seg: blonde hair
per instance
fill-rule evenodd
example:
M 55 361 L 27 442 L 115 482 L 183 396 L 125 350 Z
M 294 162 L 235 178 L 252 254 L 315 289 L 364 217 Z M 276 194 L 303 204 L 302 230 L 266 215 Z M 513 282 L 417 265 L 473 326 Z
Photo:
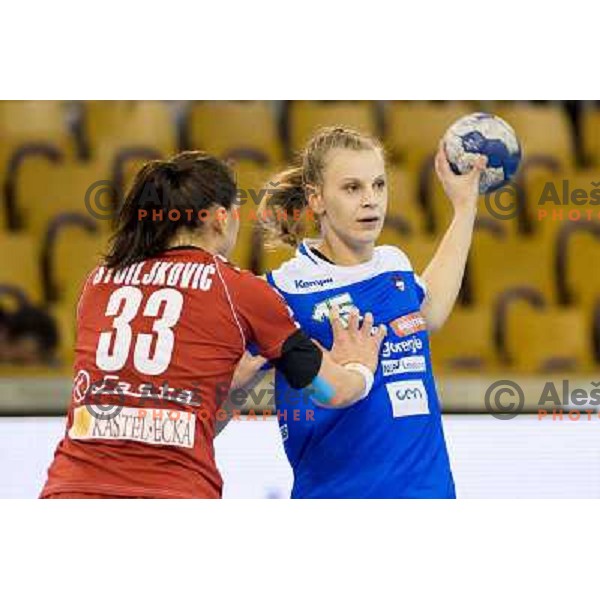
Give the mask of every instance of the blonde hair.
M 308 206 L 307 193 L 307 186 L 323 185 L 323 176 L 327 154 L 330 150 L 339 149 L 363 150 L 376 149 L 383 152 L 383 148 L 378 139 L 346 127 L 335 126 L 320 128 L 309 141 L 292 166 L 271 178 L 264 197 L 259 208 L 260 221 L 265 237 L 265 244 L 272 247 L 283 244 L 294 247 L 298 246 L 306 231 L 305 217 Z

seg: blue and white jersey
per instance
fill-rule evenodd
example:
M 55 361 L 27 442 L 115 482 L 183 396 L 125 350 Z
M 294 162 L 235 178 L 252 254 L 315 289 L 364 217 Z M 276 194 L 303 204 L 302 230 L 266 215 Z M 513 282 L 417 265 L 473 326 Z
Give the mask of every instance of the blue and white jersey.
M 374 385 L 367 398 L 347 408 L 340 409 L 322 408 L 314 404 L 305 393 L 292 389 L 280 374 L 275 375 L 275 392 L 279 423 L 286 452 L 294 473 L 293 498 L 454 498 L 455 490 L 443 433 L 439 402 L 431 366 L 428 333 L 420 308 L 426 294 L 424 283 L 414 274 L 409 260 L 401 250 L 392 246 L 376 247 L 371 261 L 354 266 L 337 266 L 318 257 L 311 249 L 312 241 L 304 240 L 295 257 L 267 275 L 268 282 L 282 294 L 305 332 L 328 349 L 333 345 L 332 329 L 328 317 L 331 307 L 337 306 L 343 319 L 351 307 L 357 307 L 362 315 L 371 311 L 376 325 L 387 324 L 388 333 L 383 343 Z

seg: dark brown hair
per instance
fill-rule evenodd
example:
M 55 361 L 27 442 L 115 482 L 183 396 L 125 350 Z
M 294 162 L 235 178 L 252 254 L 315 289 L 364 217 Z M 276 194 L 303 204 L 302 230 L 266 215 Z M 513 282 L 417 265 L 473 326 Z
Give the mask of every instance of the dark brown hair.
M 110 268 L 121 268 L 164 252 L 175 235 L 181 228 L 196 229 L 202 226 L 203 221 L 201 212 L 215 205 L 230 209 L 236 198 L 236 183 L 232 172 L 224 162 L 206 153 L 194 151 L 181 153 L 168 160 L 157 160 L 146 163 L 138 173 L 119 211 L 116 231 L 111 240 L 110 248 L 105 258 L 105 264 Z M 178 211 L 180 218 L 172 220 L 168 217 L 169 211 Z M 152 211 L 161 211 L 162 218 L 154 220 Z M 147 211 L 147 217 L 141 218 L 140 211 Z
M 308 206 L 306 187 L 310 185 L 322 185 L 327 153 L 334 149 L 343 149 L 362 150 L 377 149 L 383 152 L 383 147 L 376 138 L 342 126 L 320 128 L 311 138 L 292 166 L 270 179 L 270 184 L 259 208 L 259 213 L 267 245 L 273 246 L 283 244 L 296 247 L 304 235 L 306 227 L 302 215 Z M 288 218 L 280 218 L 284 214 Z

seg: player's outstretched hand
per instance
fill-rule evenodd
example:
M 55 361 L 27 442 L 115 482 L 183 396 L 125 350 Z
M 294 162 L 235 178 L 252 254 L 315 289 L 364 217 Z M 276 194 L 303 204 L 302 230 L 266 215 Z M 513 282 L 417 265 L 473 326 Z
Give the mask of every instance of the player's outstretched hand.
M 381 344 L 387 333 L 386 325 L 381 325 L 375 328 L 373 326 L 373 317 L 371 313 L 366 313 L 361 326 L 359 316 L 359 311 L 355 308 L 350 314 L 347 327 L 344 326 L 337 309 L 331 309 L 330 318 L 333 331 L 333 346 L 330 352 L 332 359 L 339 364 L 343 365 L 352 362 L 357 362 L 367 366 L 373 373 L 377 368 Z
M 435 170 L 446 194 L 452 203 L 456 211 L 464 208 L 471 209 L 476 209 L 479 193 L 479 182 L 482 171 L 486 168 L 487 159 L 482 156 L 478 157 L 471 171 L 463 175 L 458 175 L 454 173 L 450 167 L 446 154 L 443 142 L 440 142 L 437 153 L 435 157 Z

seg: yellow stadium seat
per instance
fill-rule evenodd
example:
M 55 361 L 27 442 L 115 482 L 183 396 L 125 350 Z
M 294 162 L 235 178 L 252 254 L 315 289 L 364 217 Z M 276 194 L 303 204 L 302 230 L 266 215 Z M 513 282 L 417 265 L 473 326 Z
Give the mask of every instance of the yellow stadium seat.
M 53 251 L 51 265 L 59 301 L 62 301 L 71 305 L 76 305 L 86 277 L 96 265 L 98 265 L 107 250 L 108 235 L 92 234 L 78 227 L 65 226 L 58 234 Z
M 62 101 L 0 101 L 0 139 L 15 142 L 44 141 L 60 144 L 64 144 L 69 137 L 69 132 L 67 124 L 67 103 Z
M 584 158 L 591 164 L 596 165 L 600 165 L 600 108 L 593 106 L 584 110 L 581 117 L 581 124 Z
M 120 148 L 141 147 L 156 150 L 166 158 L 177 150 L 177 132 L 171 109 L 164 101 L 88 101 L 84 106 L 85 134 L 91 149 L 92 157 L 105 162 L 109 161 Z
M 582 309 L 544 308 L 538 309 L 523 303 L 517 303 L 510 311 L 507 325 L 506 336 L 507 351 L 511 359 L 511 367 L 516 370 L 534 373 L 577 371 L 587 370 L 592 367 L 592 351 L 591 328 Z
M 573 294 L 572 301 L 587 307 L 600 302 L 600 279 L 597 275 L 597 270 L 600 263 L 600 238 L 596 237 L 589 232 L 579 231 L 571 235 L 567 244 L 566 279 L 566 287 Z
M 238 190 L 238 204 L 236 215 L 240 222 L 237 244 L 231 256 L 232 262 L 242 268 L 250 269 L 254 258 L 258 250 L 257 245 L 261 243 L 255 236 L 255 230 L 258 224 L 260 204 L 265 195 L 269 179 L 276 169 L 258 165 L 250 161 L 243 160 L 235 163 L 234 168 Z
M 282 157 L 282 150 L 278 134 L 275 111 L 271 102 L 263 101 L 201 101 L 193 104 L 190 110 L 188 124 L 189 141 L 192 149 L 204 150 L 222 158 L 228 158 L 240 150 L 257 152 L 262 161 L 273 163 L 280 161 Z
M 388 200 L 387 217 L 393 219 L 404 222 L 409 226 L 412 233 L 417 235 L 424 232 L 424 222 L 423 213 L 417 201 L 416 182 L 412 173 L 398 166 L 389 166 L 386 170 L 388 186 Z
M 376 242 L 378 246 L 390 245 L 398 247 L 408 255 L 412 262 L 414 259 L 423 268 L 427 265 L 429 260 L 433 257 L 437 243 L 435 239 L 421 234 L 414 235 L 407 232 L 403 229 L 397 229 L 397 226 L 392 219 L 387 219 L 383 229 Z
M 425 198 L 432 215 L 434 231 L 440 233 L 444 231 L 451 221 L 454 212 L 452 203 L 447 196 L 434 171 L 429 174 L 430 186 L 430 191 L 429 196 Z M 481 202 L 479 212 L 481 212 Z
M 23 298 L 24 293 L 22 289 L 10 289 L 0 292 L 0 309 L 10 313 L 19 309 L 23 301 L 28 299 L 25 293 L 25 298 Z M 12 288 L 11 284 L 8 284 L 9 288 Z
M 36 244 L 33 238 L 26 234 L 3 233 L 0 237 L 0 284 L 7 284 L 21 288 L 32 302 L 36 303 L 41 301 L 42 297 L 41 275 L 39 257 Z
M 418 172 L 422 167 L 424 160 L 434 155 L 437 150 L 439 142 L 447 129 L 455 120 L 473 111 L 473 106 L 466 102 L 432 102 L 410 101 L 395 101 L 387 104 L 386 111 L 386 133 L 385 137 L 386 147 L 390 152 L 392 161 L 396 162 L 401 161 L 412 171 Z
M 67 123 L 68 103 L 61 101 L 0 101 L 0 182 L 3 186 L 11 173 L 9 167 L 17 155 L 17 151 L 21 152 L 24 147 L 28 148 L 27 158 L 22 158 L 21 164 L 26 164 L 31 158 L 30 152 L 35 148 L 49 148 L 69 158 L 75 156 L 75 144 Z
M 99 227 L 104 230 L 109 230 L 114 210 L 110 204 L 112 184 L 103 182 L 109 181 L 109 175 L 103 166 L 95 162 L 85 163 L 63 163 L 55 164 L 37 159 L 33 159 L 22 166 L 18 180 L 17 194 L 19 209 L 23 216 L 25 227 L 40 239 L 45 231 L 50 220 L 61 212 L 73 212 L 93 218 Z
M 254 232 L 256 224 L 251 222 L 241 220 L 236 246 L 231 253 L 229 258 L 233 264 L 244 269 L 251 269 L 253 259 L 255 252 L 254 248 L 255 244 L 255 234 Z
M 113 182 L 120 195 L 124 198 L 130 189 L 137 174 L 148 161 L 158 159 L 158 157 L 154 157 L 132 154 L 122 163 L 120 172 L 118 174 L 114 169 L 114 163 L 110 165 L 110 175 L 109 179 Z
M 59 332 L 59 342 L 58 357 L 65 371 L 71 371 L 74 360 L 74 353 L 76 334 L 76 306 L 69 303 L 62 303 L 51 308 L 50 313 L 57 324 Z
M 8 226 L 7 222 L 5 201 L 2 193 L 0 190 L 0 234 L 6 230 Z
M 279 171 L 278 167 L 265 166 L 246 160 L 232 162 L 232 167 L 235 175 L 238 191 L 238 199 L 240 211 L 243 213 L 247 211 L 257 210 L 266 193 L 266 191 L 270 186 L 270 181 Z
M 552 248 L 547 245 L 540 244 L 533 240 L 507 237 L 499 239 L 483 232 L 474 239 L 469 263 L 474 300 L 478 303 L 493 303 L 501 293 L 510 288 L 521 287 L 531 287 L 540 291 L 548 301 L 555 299 L 555 280 Z
M 548 156 L 554 158 L 565 168 L 572 166 L 575 160 L 573 139 L 569 119 L 562 107 L 552 104 L 536 105 L 514 102 L 504 104 L 495 112 L 512 126 L 521 142 L 524 160 L 530 159 L 537 156 Z
M 412 237 L 399 240 L 399 243 L 391 245 L 397 245 L 408 257 L 415 272 L 421 274 L 425 269 L 433 257 L 435 253 L 439 240 L 424 236 L 419 237 Z M 390 242 L 382 241 L 381 237 L 377 244 L 382 245 Z
M 585 222 L 589 221 L 600 222 L 600 187 L 594 186 L 593 182 L 600 181 L 597 170 L 591 169 L 566 171 L 551 177 L 538 177 L 528 183 L 525 190 L 528 209 L 534 229 L 544 238 L 550 240 L 555 238 L 558 230 L 562 228 L 564 224 L 575 221 Z M 574 204 L 573 199 L 584 204 Z M 591 194 L 597 195 L 595 199 Z
M 506 232 L 509 236 L 514 237 L 518 235 L 518 228 L 519 222 L 517 216 L 518 208 L 515 188 L 510 185 L 488 195 L 479 197 L 477 209 L 477 218 L 490 221 L 497 227 Z M 434 231 L 438 234 L 442 234 L 450 224 L 454 214 L 453 204 L 446 194 L 436 174 L 432 172 L 429 177 L 430 181 L 430 192 L 428 200 L 434 221 Z M 532 219 L 536 215 L 530 214 Z
M 462 371 L 474 373 L 478 373 L 494 368 L 497 364 L 493 342 L 493 329 L 492 318 L 490 310 L 484 308 L 470 309 L 455 307 L 448 320 L 439 331 L 433 333 L 431 337 L 432 351 L 432 358 L 435 369 L 445 372 L 453 372 Z
M 290 146 L 293 151 L 300 151 L 318 129 L 325 126 L 342 126 L 351 128 L 370 135 L 377 135 L 377 129 L 376 107 L 374 101 L 291 101 L 289 109 L 289 130 Z
M 289 246 L 285 246 L 281 246 L 273 249 L 267 249 L 263 248 L 260 257 L 259 275 L 276 269 L 288 260 L 294 257 L 296 249 Z

